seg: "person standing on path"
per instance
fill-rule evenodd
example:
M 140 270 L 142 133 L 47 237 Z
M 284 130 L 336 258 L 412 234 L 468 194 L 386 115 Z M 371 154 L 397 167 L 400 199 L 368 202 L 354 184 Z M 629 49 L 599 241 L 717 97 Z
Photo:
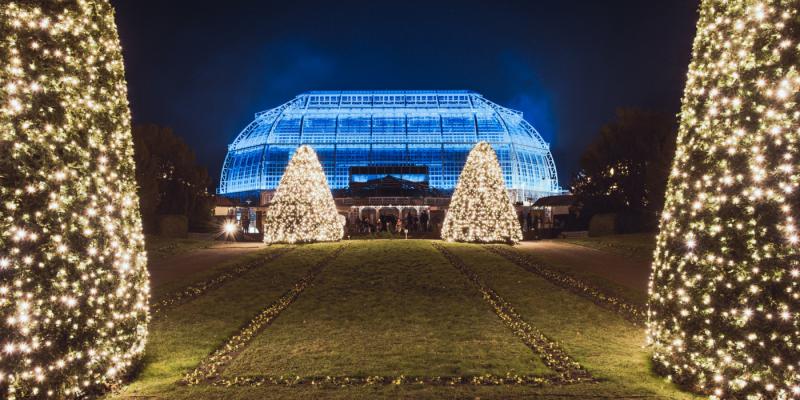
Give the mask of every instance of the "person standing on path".
M 525 230 L 529 232 L 533 229 L 533 219 L 532 210 L 529 210 L 526 216 L 526 226 Z

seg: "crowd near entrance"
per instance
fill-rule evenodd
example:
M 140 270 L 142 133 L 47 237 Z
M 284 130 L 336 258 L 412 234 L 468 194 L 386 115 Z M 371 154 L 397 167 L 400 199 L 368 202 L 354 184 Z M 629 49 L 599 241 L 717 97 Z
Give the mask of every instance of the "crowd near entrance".
M 386 232 L 391 233 L 422 233 L 433 232 L 439 228 L 441 220 L 435 212 L 432 218 L 432 212 L 428 206 L 363 206 L 358 208 L 356 215 L 356 219 L 350 228 L 357 233 L 362 233 L 364 234 Z

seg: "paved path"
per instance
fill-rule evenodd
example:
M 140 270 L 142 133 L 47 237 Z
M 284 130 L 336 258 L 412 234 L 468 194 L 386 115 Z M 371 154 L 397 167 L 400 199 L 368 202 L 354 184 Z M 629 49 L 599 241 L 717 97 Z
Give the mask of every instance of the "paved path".
M 197 249 L 173 256 L 169 256 L 150 262 L 149 269 L 152 288 L 177 280 L 183 280 L 195 273 L 211 268 L 232 258 L 243 255 L 265 248 L 263 243 L 244 242 L 240 243 L 219 243 L 205 249 Z
M 567 265 L 576 269 L 583 269 L 596 275 L 602 276 L 614 282 L 644 293 L 647 291 L 651 265 L 650 261 L 623 256 L 615 253 L 598 250 L 583 246 L 555 240 L 543 240 L 539 241 L 522 242 L 518 246 L 520 250 L 527 251 L 540 257 L 545 261 L 551 261 Z

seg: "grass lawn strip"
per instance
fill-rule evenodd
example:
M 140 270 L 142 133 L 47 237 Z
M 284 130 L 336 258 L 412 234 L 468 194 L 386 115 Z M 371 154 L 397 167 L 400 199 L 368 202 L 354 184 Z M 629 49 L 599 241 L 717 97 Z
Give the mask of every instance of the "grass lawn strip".
M 156 316 L 166 309 L 196 298 L 221 285 L 227 280 L 238 277 L 255 268 L 275 260 L 290 251 L 293 248 L 283 248 L 268 254 L 263 258 L 247 261 L 241 264 L 236 265 L 203 281 L 194 283 L 177 292 L 168 295 L 152 304 L 150 310 L 152 315 Z
M 306 273 L 310 268 L 336 249 L 340 244 L 320 244 L 296 246 L 297 248 L 276 261 L 254 269 L 195 299 L 165 310 L 158 318 L 154 318 L 149 327 L 147 349 L 144 358 L 139 366 L 140 370 L 133 381 L 120 392 L 120 397 L 144 397 L 157 395 L 164 399 L 172 399 L 179 388 L 191 389 L 195 387 L 180 386 L 176 384 L 188 372 L 196 368 L 199 363 L 244 326 L 257 313 L 280 296 Z M 245 256 L 251 258 L 265 257 L 268 252 L 260 252 Z M 217 272 L 242 262 L 240 260 L 226 265 Z M 184 281 L 184 286 L 192 281 Z
M 223 346 L 202 361 L 196 369 L 184 376 L 182 383 L 192 385 L 211 380 L 218 379 L 223 369 L 252 339 L 256 335 L 278 317 L 282 311 L 298 298 L 300 294 L 313 281 L 315 277 L 343 251 L 347 245 L 341 245 L 335 251 L 313 266 L 302 279 L 296 282 L 292 288 L 272 304 L 263 310 L 235 335 L 226 341 Z
M 571 275 L 548 268 L 515 250 L 502 245 L 488 245 L 484 247 L 492 252 L 502 256 L 527 271 L 534 273 L 559 286 L 589 300 L 602 307 L 612 310 L 630 322 L 638 326 L 645 326 L 646 312 L 638 306 L 630 303 L 613 294 L 609 293 Z
M 547 336 L 558 340 L 559 345 L 584 366 L 599 382 L 592 385 L 571 385 L 554 387 L 565 394 L 574 387 L 579 389 L 577 398 L 605 397 L 612 398 L 643 398 L 688 399 L 696 397 L 680 390 L 677 386 L 653 372 L 649 349 L 644 346 L 646 333 L 643 328 L 633 324 L 617 313 L 559 286 L 537 274 L 531 273 L 507 259 L 480 246 L 465 244 L 448 243 L 444 246 L 461 259 L 486 283 L 514 305 L 517 312 Z
M 591 375 L 578 363 L 571 358 L 562 348 L 524 320 L 514 309 L 514 308 L 493 290 L 485 285 L 475 272 L 470 269 L 463 261 L 439 243 L 434 243 L 434 247 L 442 253 L 454 267 L 463 273 L 477 288 L 482 294 L 484 299 L 489 303 L 493 310 L 521 340 L 536 353 L 540 355 L 544 363 L 560 375 L 558 382 L 563 383 L 574 383 L 592 381 Z
M 313 290 L 308 292 L 261 335 L 254 339 L 213 384 L 219 386 L 313 386 L 334 388 L 351 386 L 454 386 L 458 385 L 481 386 L 497 385 L 538 386 L 563 382 L 562 376 L 540 361 L 542 357 L 506 330 L 485 307 L 481 296 L 469 281 L 452 275 L 454 271 L 448 260 L 425 241 L 365 242 L 341 257 L 315 281 Z

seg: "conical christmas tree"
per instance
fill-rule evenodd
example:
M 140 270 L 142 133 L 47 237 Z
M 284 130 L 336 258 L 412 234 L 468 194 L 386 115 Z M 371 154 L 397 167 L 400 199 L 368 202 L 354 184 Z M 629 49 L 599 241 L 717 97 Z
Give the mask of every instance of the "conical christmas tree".
M 265 216 L 264 239 L 265 243 L 288 243 L 330 241 L 340 240 L 343 236 L 343 227 L 323 170 L 315 152 L 311 147 L 304 145 L 298 148 L 287 166 Z
M 504 182 L 502 171 L 495 152 L 487 142 L 479 142 L 472 149 L 462 170 L 442 227 L 442 239 L 450 241 L 475 242 L 487 243 L 492 242 L 517 243 L 522 239 L 521 228 Z
M 0 399 L 44 398 L 65 399 L 91 397 L 117 382 L 143 352 L 147 333 L 149 284 L 136 189 L 130 122 L 123 62 L 112 9 L 107 1 L 83 0 L 0 2 L 0 193 L 0 349 Z
M 799 63 L 800 21 L 798 1 L 703 0 L 682 107 L 677 149 L 658 238 L 650 291 L 648 333 L 657 367 L 672 379 L 715 398 L 736 399 L 789 399 L 800 395 L 800 324 L 800 258 L 797 226 L 800 147 Z

